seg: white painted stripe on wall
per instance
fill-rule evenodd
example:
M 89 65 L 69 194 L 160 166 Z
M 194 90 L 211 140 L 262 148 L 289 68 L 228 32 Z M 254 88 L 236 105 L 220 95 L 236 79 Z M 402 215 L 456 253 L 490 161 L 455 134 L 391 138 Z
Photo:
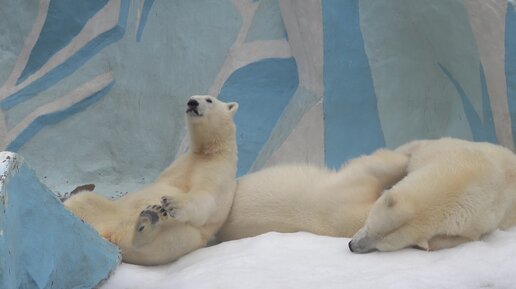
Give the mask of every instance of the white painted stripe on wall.
M 16 86 L 16 81 L 20 76 L 27 63 L 30 54 L 34 46 L 38 39 L 47 16 L 50 0 L 41 0 L 37 16 L 33 26 L 32 30 L 29 34 L 26 39 L 23 47 L 19 54 L 16 62 L 12 72 L 4 85 L 0 89 L 0 99 L 3 99 L 7 94 L 3 91 L 10 90 Z
M 268 58 L 285 58 L 292 57 L 291 49 L 289 43 L 285 40 L 264 40 L 249 42 L 245 42 L 248 33 L 253 21 L 259 2 L 255 2 L 243 0 L 233 0 L 233 3 L 240 12 L 242 19 L 242 23 L 238 34 L 228 53 L 224 62 L 209 90 L 210 95 L 217 97 L 223 85 L 232 73 L 236 70 L 251 63 Z M 176 158 L 187 150 L 189 145 L 187 137 L 184 137 L 176 153 Z
M 280 7 L 283 20 L 288 36 L 288 40 L 292 49 L 292 53 L 297 63 L 300 82 L 300 85 L 312 92 L 318 96 L 324 95 L 323 70 L 323 34 L 322 11 L 321 0 L 304 1 L 288 0 L 279 0 Z
M 505 69 L 505 20 L 507 0 L 465 0 L 464 2 L 479 52 L 480 59 L 483 66 L 486 79 L 497 137 L 499 142 L 504 146 L 514 150 L 514 144 L 507 98 L 507 91 Z
M 308 163 L 316 165 L 324 165 L 324 131 L 323 108 L 323 103 L 321 99 L 306 113 L 296 127 L 281 146 L 276 150 L 266 163 L 264 167 L 269 167 L 274 165 L 288 163 Z
M 118 24 L 118 20 L 120 7 L 120 0 L 111 0 L 96 14 L 87 22 L 79 34 L 73 38 L 71 42 L 50 58 L 38 71 L 31 75 L 24 81 L 17 86 L 7 87 L 4 90 L 0 91 L 0 100 L 24 88 L 31 83 L 45 75 L 45 74 L 65 61 L 94 38 L 100 34 L 112 28 Z M 28 58 L 30 53 L 24 56 Z
M 51 102 L 39 107 L 27 116 L 12 129 L 7 133 L 6 144 L 10 143 L 13 140 L 37 118 L 37 117 L 51 113 L 63 110 L 75 104 L 108 86 L 113 80 L 113 76 L 112 72 L 107 72 L 96 77 L 83 84 L 66 95 L 62 96 Z
M 7 144 L 7 127 L 5 119 L 5 115 L 3 111 L 3 110 L 0 109 L 0 148 L 3 149 L 4 149 Z
M 239 32 L 235 40 L 230 49 L 221 69 L 215 79 L 210 89 L 209 90 L 209 94 L 217 97 L 223 84 L 229 76 L 234 70 L 234 60 L 235 56 L 239 51 L 244 43 L 248 33 L 253 21 L 254 16 L 256 12 L 259 2 L 248 1 L 244 0 L 233 0 L 233 3 L 238 10 L 241 16 L 242 22 Z
M 239 32 L 227 55 L 225 60 L 220 70 L 207 94 L 217 97 L 224 83 L 234 70 L 234 56 L 242 46 L 246 38 L 259 3 L 245 0 L 233 0 L 232 2 L 239 12 L 241 16 L 242 22 Z M 187 134 L 183 139 L 176 153 L 176 158 L 180 155 L 186 152 L 189 146 L 189 140 Z
M 262 59 L 271 58 L 287 58 L 292 57 L 291 49 L 289 43 L 285 40 L 260 40 L 243 44 L 240 49 L 235 52 L 232 58 L 232 69 L 231 73 L 237 69 Z M 227 80 L 227 78 L 223 81 Z
M 38 12 L 31 31 L 27 37 L 26 37 L 24 45 L 18 56 L 15 64 L 11 73 L 6 81 L 0 89 L 0 99 L 2 99 L 9 95 L 8 91 L 12 91 L 15 86 L 18 79 L 27 63 L 30 54 L 37 40 L 47 16 L 50 0 L 41 0 Z M 4 113 L 0 108 L 0 148 L 4 148 L 8 144 L 7 139 L 7 127 Z
M 134 27 L 134 33 L 136 36 L 139 27 L 140 25 L 141 17 L 142 11 L 143 13 L 143 8 L 145 1 L 146 0 L 140 0 L 140 4 L 137 8 L 136 15 L 136 19 Z
M 264 40 L 249 42 L 245 42 L 248 33 L 253 21 L 259 2 L 255 2 L 243 0 L 234 0 L 233 2 L 241 14 L 242 20 L 241 27 L 237 36 L 228 53 L 223 65 L 209 90 L 209 95 L 218 96 L 223 85 L 230 75 L 237 69 L 254 62 L 267 58 L 285 58 L 292 57 L 290 46 L 286 40 Z
M 235 49 L 231 48 L 229 55 L 209 91 L 209 95 L 218 96 L 223 85 L 229 77 L 234 71 L 251 63 L 268 58 L 287 58 L 292 57 L 290 45 L 286 40 L 260 40 L 241 44 Z

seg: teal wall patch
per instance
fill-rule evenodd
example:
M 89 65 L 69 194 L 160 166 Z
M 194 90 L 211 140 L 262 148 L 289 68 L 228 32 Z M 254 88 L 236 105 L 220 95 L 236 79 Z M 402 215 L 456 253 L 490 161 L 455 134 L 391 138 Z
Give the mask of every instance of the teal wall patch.
M 346 161 L 361 154 L 368 153 L 385 145 L 384 137 L 378 114 L 377 101 L 368 60 L 364 47 L 363 37 L 360 29 L 358 0 L 325 0 L 323 4 L 324 38 L 324 84 L 325 88 L 324 103 L 325 137 L 325 156 L 326 164 L 334 168 L 338 168 Z
M 55 124 L 59 122 L 64 120 L 74 114 L 82 111 L 86 109 L 91 105 L 95 103 L 104 97 L 111 89 L 114 84 L 114 80 L 108 85 L 99 91 L 94 93 L 90 96 L 71 106 L 63 110 L 40 116 L 37 118 L 21 133 L 7 146 L 7 150 L 11 151 L 16 152 L 37 133 L 46 126 Z
M 512 129 L 513 137 L 516 142 L 516 8 L 512 3 L 507 3 L 507 9 L 505 21 L 505 70 L 507 85 L 507 93 L 510 116 L 511 116 Z
M 150 12 L 152 6 L 154 2 L 154 0 L 144 0 L 144 2 L 141 13 L 140 20 L 136 36 L 136 42 L 140 42 L 142 37 L 145 26 Z
M 52 0 L 49 4 L 47 17 L 41 31 L 40 36 L 34 46 L 30 55 L 26 66 L 17 82 L 20 83 L 33 73 L 43 66 L 48 59 L 65 46 L 79 33 L 88 20 L 107 4 L 108 0 L 91 0 L 87 1 L 77 0 Z
M 267 59 L 252 63 L 235 71 L 228 79 L 222 88 L 219 97 L 222 101 L 236 101 L 240 103 L 239 110 L 234 118 L 237 126 L 237 140 L 239 153 L 238 172 L 239 176 L 248 172 L 262 148 L 267 141 L 274 127 L 297 88 L 298 84 L 297 66 L 293 58 L 286 59 Z
M 471 102 L 469 97 L 465 92 L 463 88 L 451 74 L 443 65 L 439 64 L 439 67 L 452 83 L 456 89 L 460 97 L 464 107 L 464 111 L 468 120 L 473 136 L 473 140 L 478 141 L 485 141 L 493 143 L 497 143 L 497 139 L 494 124 L 492 113 L 483 67 L 481 65 L 479 75 L 482 86 L 482 119 L 479 113 L 476 112 Z
M 120 5 L 120 11 L 117 25 L 111 29 L 102 33 L 90 41 L 69 58 L 65 61 L 40 78 L 34 81 L 22 89 L 0 101 L 0 107 L 4 110 L 8 110 L 21 103 L 35 96 L 74 72 L 83 65 L 91 58 L 107 46 L 121 39 L 125 33 L 125 29 L 129 7 L 129 0 L 121 0 Z
M 279 7 L 278 0 L 260 0 L 259 5 L 256 12 L 251 26 L 249 31 L 247 35 L 246 42 L 261 40 L 272 40 L 285 39 L 287 35 L 284 26 Z
M 0 85 L 6 82 L 12 72 L 18 57 L 17 53 L 22 50 L 28 34 L 29 34 L 37 17 L 39 1 L 29 0 L 2 0 L 0 12 L 0 60 L 2 69 L 0 69 Z M 13 33 L 12 27 L 16 27 L 16 33 Z

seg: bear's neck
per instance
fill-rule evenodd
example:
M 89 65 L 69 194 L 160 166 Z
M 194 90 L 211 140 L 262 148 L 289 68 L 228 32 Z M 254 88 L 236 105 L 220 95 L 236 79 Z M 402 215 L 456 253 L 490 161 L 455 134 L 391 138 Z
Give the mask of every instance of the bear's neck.
M 234 129 L 232 132 L 220 133 L 218 134 L 211 132 L 207 134 L 209 135 L 196 133 L 194 132 L 190 134 L 190 152 L 195 154 L 208 155 L 216 155 L 221 154 L 236 155 L 237 148 L 236 147 L 236 139 Z

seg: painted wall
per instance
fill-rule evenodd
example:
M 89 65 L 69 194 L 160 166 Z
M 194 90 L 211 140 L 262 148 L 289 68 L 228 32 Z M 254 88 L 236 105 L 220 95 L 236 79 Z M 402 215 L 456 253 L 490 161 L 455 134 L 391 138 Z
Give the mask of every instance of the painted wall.
M 35 170 L 41 180 L 57 194 L 63 194 L 82 184 L 95 183 L 100 193 L 115 197 L 151 182 L 186 146 L 183 113 L 185 100 L 192 94 L 212 94 L 228 101 L 239 101 L 240 109 L 236 116 L 239 150 L 239 175 L 280 162 L 309 162 L 337 167 L 350 158 L 384 146 L 392 148 L 412 139 L 448 136 L 499 143 L 513 149 L 516 123 L 516 9 L 506 0 L 399 0 L 385 1 L 363 0 L 228 0 L 164 1 L 142 0 L 0 0 L 0 144 L 2 148 L 20 153 Z

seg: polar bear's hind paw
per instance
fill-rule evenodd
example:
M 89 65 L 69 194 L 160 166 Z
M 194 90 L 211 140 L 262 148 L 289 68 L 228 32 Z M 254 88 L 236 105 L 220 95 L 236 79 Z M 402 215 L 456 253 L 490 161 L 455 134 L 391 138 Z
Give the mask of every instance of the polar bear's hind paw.
M 167 212 L 169 216 L 175 219 L 175 220 L 185 222 L 186 220 L 186 216 L 181 202 L 176 198 L 171 197 L 167 196 L 162 196 L 161 199 L 161 207 Z
M 138 216 L 133 236 L 132 245 L 136 247 L 140 247 L 152 242 L 156 239 L 157 234 L 160 232 L 160 228 L 162 224 L 168 216 L 168 215 L 162 207 L 158 205 L 150 205 L 143 209 Z
M 168 213 L 161 206 L 157 205 L 149 205 L 146 209 L 142 210 L 139 215 L 137 225 L 138 223 L 137 229 L 140 233 L 144 230 L 146 226 L 151 225 L 155 225 L 159 223 L 161 218 L 169 216 L 168 215 Z

